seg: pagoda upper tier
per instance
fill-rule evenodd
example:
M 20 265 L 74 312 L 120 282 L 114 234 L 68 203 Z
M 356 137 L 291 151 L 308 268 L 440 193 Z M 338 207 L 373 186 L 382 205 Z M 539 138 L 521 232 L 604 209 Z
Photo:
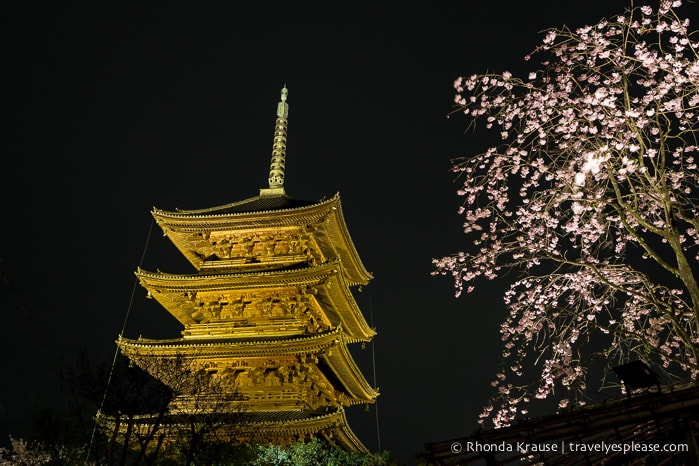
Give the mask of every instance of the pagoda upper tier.
M 339 193 L 327 200 L 309 201 L 294 199 L 284 195 L 269 195 L 261 195 L 241 201 L 217 207 L 195 210 L 167 211 L 155 208 L 152 215 L 168 237 L 197 270 L 203 273 L 220 269 L 235 269 L 241 272 L 251 272 L 305 266 L 313 266 L 336 260 L 341 262 L 349 286 L 367 284 L 373 277 L 365 268 L 350 237 L 342 212 Z
M 336 260 L 318 266 L 252 273 L 195 274 L 187 275 L 150 272 L 139 269 L 137 275 L 142 286 L 185 327 L 183 334 L 184 338 L 196 338 L 245 337 L 250 335 L 279 336 L 317 333 L 341 327 L 349 342 L 369 341 L 376 333 L 367 323 L 346 283 L 346 274 L 340 261 Z

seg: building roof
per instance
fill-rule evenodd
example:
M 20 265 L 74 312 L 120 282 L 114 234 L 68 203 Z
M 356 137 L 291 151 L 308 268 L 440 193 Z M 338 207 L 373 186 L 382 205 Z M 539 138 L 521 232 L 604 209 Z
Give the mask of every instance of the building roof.
M 426 449 L 417 455 L 419 464 L 438 465 L 496 464 L 549 465 L 662 464 L 660 460 L 673 462 L 663 464 L 698 464 L 696 431 L 699 426 L 699 384 L 680 387 L 665 387 L 659 392 L 647 392 L 598 404 L 573 408 L 554 415 L 522 420 L 509 427 L 479 431 L 469 436 L 426 444 Z M 649 452 L 646 446 L 658 444 L 660 449 L 669 445 L 674 451 Z M 650 463 L 633 461 L 640 459 L 644 460 L 652 458 Z M 538 451 L 532 454 L 532 449 L 538 447 Z
M 191 210 L 177 209 L 173 212 L 170 212 L 158 209 L 154 209 L 154 214 L 165 215 L 176 217 L 200 217 L 209 216 L 257 213 L 296 209 L 319 204 L 324 201 L 315 201 L 296 199 L 283 194 L 279 196 L 257 196 L 220 206 L 208 208 Z

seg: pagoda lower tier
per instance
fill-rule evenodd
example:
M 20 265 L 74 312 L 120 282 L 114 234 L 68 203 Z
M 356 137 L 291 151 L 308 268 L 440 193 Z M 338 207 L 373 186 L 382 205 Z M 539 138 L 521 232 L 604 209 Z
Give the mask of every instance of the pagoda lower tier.
M 347 406 L 360 403 L 373 403 L 378 393 L 366 380 L 349 352 L 345 334 L 340 327 L 334 330 L 318 334 L 270 339 L 260 338 L 232 338 L 213 340 L 176 339 L 166 340 L 133 339 L 120 338 L 117 343 L 123 354 L 157 378 L 167 384 L 165 374 L 159 374 L 157 360 L 184 358 L 188 365 L 226 379 L 230 386 L 238 390 L 251 410 L 316 408 L 327 402 L 333 405 Z
M 143 369 L 172 389 L 175 398 L 169 408 L 168 419 L 175 419 L 184 415 L 218 416 L 228 413 L 235 414 L 245 421 L 233 427 L 238 440 L 272 441 L 276 443 L 320 436 L 350 450 L 366 452 L 365 448 L 351 431 L 344 416 L 344 407 L 359 404 L 373 403 L 379 394 L 365 379 L 348 350 L 346 337 L 341 327 L 318 334 L 268 339 L 263 338 L 181 339 L 160 340 L 119 338 L 117 343 L 122 353 Z M 204 371 L 213 381 L 198 390 L 183 389 L 181 371 L 190 374 L 194 371 Z
M 367 454 L 370 452 L 350 428 L 343 407 L 337 408 L 325 408 L 321 410 L 265 411 L 248 413 L 242 412 L 235 415 L 238 420 L 234 425 L 221 425 L 211 433 L 220 441 L 229 443 L 234 442 L 263 444 L 274 443 L 289 443 L 307 440 L 316 437 L 324 439 L 336 447 Z M 122 437 L 128 434 L 128 430 L 140 437 L 145 438 L 156 429 L 155 424 L 158 423 L 157 429 L 163 432 L 170 441 L 175 441 L 182 436 L 182 430 L 186 423 L 176 415 L 167 417 L 164 422 L 159 415 L 142 415 L 133 417 L 131 425 L 124 423 L 118 423 L 114 417 L 99 415 L 99 423 L 111 436 L 115 431 Z

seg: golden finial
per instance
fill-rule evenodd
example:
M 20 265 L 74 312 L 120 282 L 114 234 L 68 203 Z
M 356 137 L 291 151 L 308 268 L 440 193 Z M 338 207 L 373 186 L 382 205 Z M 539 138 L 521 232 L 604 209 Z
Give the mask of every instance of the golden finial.
M 278 103 L 277 112 L 277 117 L 286 119 L 288 116 L 288 105 L 286 102 L 288 94 L 288 90 L 284 84 L 284 86 L 281 91 L 281 95 L 280 100 L 282 100 Z
M 284 176 L 286 151 L 288 107 L 287 101 L 288 90 L 285 84 L 281 91 L 281 97 L 277 107 L 277 116 L 274 135 L 271 163 L 268 180 L 269 188 L 260 190 L 260 195 L 284 195 Z

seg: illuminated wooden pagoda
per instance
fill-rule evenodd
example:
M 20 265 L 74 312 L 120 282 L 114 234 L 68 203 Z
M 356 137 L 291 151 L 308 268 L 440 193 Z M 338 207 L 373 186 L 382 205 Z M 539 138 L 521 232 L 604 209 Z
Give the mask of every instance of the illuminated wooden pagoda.
M 288 197 L 284 188 L 288 106 L 284 87 L 278 107 L 268 188 L 261 189 L 258 196 L 222 206 L 197 210 L 169 211 L 154 209 L 152 215 L 165 234 L 197 270 L 194 274 L 170 274 L 139 269 L 136 274 L 149 296 L 155 299 L 184 326 L 181 338 L 162 340 L 119 338 L 118 344 L 123 354 L 137 363 L 150 359 L 184 358 L 223 381 L 237 394 L 238 403 L 230 403 L 229 409 L 243 412 L 245 420 L 236 429 L 237 439 L 279 443 L 319 436 L 349 450 L 367 452 L 366 448 L 348 426 L 344 409 L 350 405 L 373 403 L 379 394 L 366 380 L 348 350 L 350 344 L 370 341 L 376 332 L 368 326 L 349 288 L 367 284 L 373 276 L 364 267 L 349 235 L 343 216 L 339 195 L 320 201 L 305 201 Z M 182 407 L 196 402 L 182 398 L 174 402 Z

